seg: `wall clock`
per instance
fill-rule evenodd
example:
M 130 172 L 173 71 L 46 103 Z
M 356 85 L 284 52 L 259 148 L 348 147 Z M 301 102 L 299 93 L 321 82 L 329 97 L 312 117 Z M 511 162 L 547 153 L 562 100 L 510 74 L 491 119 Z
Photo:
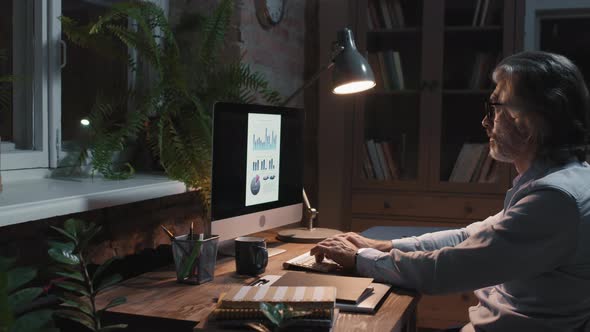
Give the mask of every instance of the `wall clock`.
M 255 4 L 256 14 L 259 22 L 266 30 L 278 24 L 282 19 L 284 15 L 285 4 L 286 0 L 255 0 Z

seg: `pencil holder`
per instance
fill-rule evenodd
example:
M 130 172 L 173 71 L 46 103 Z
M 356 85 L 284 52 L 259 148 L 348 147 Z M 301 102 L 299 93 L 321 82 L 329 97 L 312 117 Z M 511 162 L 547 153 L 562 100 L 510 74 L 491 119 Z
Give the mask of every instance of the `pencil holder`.
M 178 283 L 201 284 L 213 280 L 215 267 L 218 243 L 219 235 L 214 235 L 204 240 L 194 239 L 188 239 L 188 235 L 176 236 L 172 244 L 172 249 Z

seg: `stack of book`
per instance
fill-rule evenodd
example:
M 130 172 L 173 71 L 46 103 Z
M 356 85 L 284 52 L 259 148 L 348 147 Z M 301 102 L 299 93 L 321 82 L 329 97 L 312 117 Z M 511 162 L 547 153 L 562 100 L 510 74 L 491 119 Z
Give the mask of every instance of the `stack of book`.
M 399 180 L 400 176 L 400 168 L 394 157 L 393 143 L 386 141 L 378 142 L 370 139 L 366 141 L 366 145 L 363 168 L 365 178 L 370 179 L 374 179 L 384 181 Z
M 265 303 L 271 306 L 282 304 L 288 306 L 292 317 L 284 324 L 290 328 L 305 327 L 311 327 L 329 330 L 334 324 L 337 312 L 335 308 L 336 288 L 332 287 L 290 287 L 284 286 L 280 287 L 268 286 L 239 286 L 231 288 L 227 293 L 221 295 L 216 307 L 208 318 L 207 326 L 218 328 L 236 328 L 245 327 L 249 324 L 262 324 L 270 328 L 272 324 L 261 308 L 261 303 Z
M 449 179 L 450 182 L 461 182 L 466 183 L 470 182 L 485 183 L 497 182 L 499 169 L 497 163 L 489 154 L 489 147 L 488 143 L 464 143 L 455 162 L 454 166 Z

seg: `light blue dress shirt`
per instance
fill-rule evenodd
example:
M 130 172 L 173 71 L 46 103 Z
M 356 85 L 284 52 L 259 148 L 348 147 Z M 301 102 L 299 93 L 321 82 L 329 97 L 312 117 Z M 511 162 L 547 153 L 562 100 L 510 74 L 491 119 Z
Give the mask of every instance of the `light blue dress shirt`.
M 370 248 L 359 253 L 356 268 L 359 274 L 399 286 L 414 289 L 427 294 L 438 294 L 474 290 L 480 304 L 469 309 L 470 323 L 463 328 L 462 332 L 477 331 L 590 331 L 590 166 L 585 162 L 572 161 L 560 167 L 537 161 L 524 173 L 516 178 L 504 201 L 504 209 L 495 215 L 461 229 L 436 232 L 392 241 L 394 249 L 387 253 Z

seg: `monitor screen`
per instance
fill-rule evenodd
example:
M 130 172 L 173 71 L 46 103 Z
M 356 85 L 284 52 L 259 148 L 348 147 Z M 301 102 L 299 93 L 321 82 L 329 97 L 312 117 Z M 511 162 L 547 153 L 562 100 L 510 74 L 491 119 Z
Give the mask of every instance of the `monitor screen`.
M 212 233 L 219 235 L 224 240 L 301 220 L 301 210 L 303 182 L 303 110 L 293 108 L 247 104 L 218 103 L 214 105 L 213 118 L 212 198 L 211 207 Z

